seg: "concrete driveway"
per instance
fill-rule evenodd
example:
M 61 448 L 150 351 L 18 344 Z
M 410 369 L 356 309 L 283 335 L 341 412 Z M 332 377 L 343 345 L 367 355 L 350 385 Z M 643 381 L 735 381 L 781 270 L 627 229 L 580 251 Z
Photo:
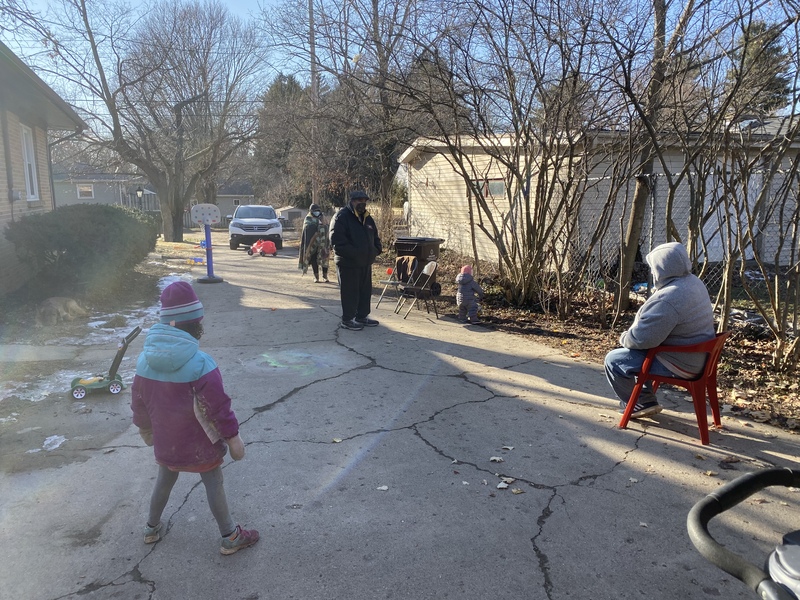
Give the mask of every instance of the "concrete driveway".
M 693 502 L 743 473 L 772 465 L 796 467 L 798 452 L 797 436 L 725 417 L 725 431 L 711 433 L 711 446 L 701 447 L 690 402 L 678 391 L 666 392 L 664 413 L 617 430 L 618 414 L 599 365 L 587 364 L 521 338 L 478 327 L 471 327 L 415 309 L 405 321 L 386 300 L 372 315 L 381 325 L 356 332 L 338 328 L 340 309 L 336 284 L 317 284 L 297 272 L 296 250 L 284 249 L 277 258 L 252 256 L 221 246 L 214 248 L 215 271 L 225 282 L 194 285 L 207 313 L 201 346 L 218 360 L 248 447 L 244 461 L 225 463 L 226 490 L 235 520 L 262 533 L 259 544 L 229 557 L 219 555 L 217 531 L 198 476 L 182 473 L 166 511 L 167 531 L 162 542 L 145 546 L 141 535 L 156 471 L 152 453 L 130 424 L 129 389 L 116 397 L 101 393 L 90 398 L 92 412 L 62 410 L 62 422 L 87 429 L 51 450 L 43 449 L 44 441 L 58 432 L 0 420 L 0 446 L 35 455 L 0 474 L 0 599 L 277 599 L 595 599 L 754 598 L 754 592 L 701 559 L 686 535 L 685 518 Z M 760 564 L 783 533 L 797 527 L 796 491 L 780 487 L 759 494 L 720 518 L 713 532 L 731 548 Z M 107 348 L 97 351 L 97 371 L 106 369 Z M 141 348 L 144 334 L 128 350 L 133 360 Z M 70 405 L 67 390 L 56 404 Z M 205 267 L 197 266 L 192 275 L 205 276 Z M 13 361 L 15 352 L 4 352 L 0 358 Z

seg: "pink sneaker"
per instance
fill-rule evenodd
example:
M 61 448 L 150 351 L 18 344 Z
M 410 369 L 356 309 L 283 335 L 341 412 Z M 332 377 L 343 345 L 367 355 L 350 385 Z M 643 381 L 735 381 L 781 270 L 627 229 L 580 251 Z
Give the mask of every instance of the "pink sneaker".
M 244 530 L 238 524 L 235 530 L 230 536 L 222 538 L 222 543 L 220 549 L 221 554 L 226 555 L 232 554 L 242 549 L 254 545 L 259 539 L 259 534 L 257 530 Z

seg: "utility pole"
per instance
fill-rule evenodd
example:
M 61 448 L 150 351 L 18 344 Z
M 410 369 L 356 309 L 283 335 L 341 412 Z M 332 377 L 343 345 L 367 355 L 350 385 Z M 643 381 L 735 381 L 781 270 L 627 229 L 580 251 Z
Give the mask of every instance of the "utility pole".
M 319 97 L 318 80 L 318 68 L 316 56 L 315 33 L 314 9 L 313 4 L 314 0 L 308 0 L 309 24 L 310 73 L 311 75 L 311 83 L 310 87 L 311 95 L 312 116 L 311 127 L 311 180 L 312 204 L 319 204 L 319 195 L 317 171 L 317 155 L 318 151 L 317 144 L 317 113 Z
M 207 97 L 207 91 L 185 100 L 177 102 L 173 107 L 173 111 L 175 115 L 176 131 L 176 151 L 174 168 L 175 172 L 174 182 L 173 195 L 170 211 L 172 215 L 172 226 L 174 239 L 182 239 L 182 229 L 183 225 L 182 214 L 183 209 L 184 177 L 183 132 L 182 112 L 184 107 L 191 103 Z

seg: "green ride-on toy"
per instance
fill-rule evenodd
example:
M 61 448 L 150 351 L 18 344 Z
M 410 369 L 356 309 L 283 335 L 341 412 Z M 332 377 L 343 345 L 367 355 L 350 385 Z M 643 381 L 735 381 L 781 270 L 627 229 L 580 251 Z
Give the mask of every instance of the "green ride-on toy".
M 72 380 L 71 387 L 72 396 L 76 399 L 83 399 L 90 390 L 106 389 L 113 394 L 118 394 L 126 387 L 117 371 L 129 345 L 143 330 L 138 326 L 125 336 L 121 341 L 109 371 L 108 375 L 100 375 L 83 378 L 79 377 Z

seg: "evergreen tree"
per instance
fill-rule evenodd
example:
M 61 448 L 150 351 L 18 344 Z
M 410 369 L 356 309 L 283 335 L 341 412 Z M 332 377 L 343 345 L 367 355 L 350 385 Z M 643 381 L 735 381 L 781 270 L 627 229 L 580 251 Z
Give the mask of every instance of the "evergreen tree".
M 762 118 L 774 113 L 788 104 L 791 92 L 791 79 L 787 72 L 790 60 L 782 42 L 781 29 L 777 26 L 771 26 L 762 21 L 754 21 L 748 25 L 738 39 L 733 54 L 733 64 L 728 73 L 728 81 L 734 97 L 731 107 L 733 120 L 750 117 Z

